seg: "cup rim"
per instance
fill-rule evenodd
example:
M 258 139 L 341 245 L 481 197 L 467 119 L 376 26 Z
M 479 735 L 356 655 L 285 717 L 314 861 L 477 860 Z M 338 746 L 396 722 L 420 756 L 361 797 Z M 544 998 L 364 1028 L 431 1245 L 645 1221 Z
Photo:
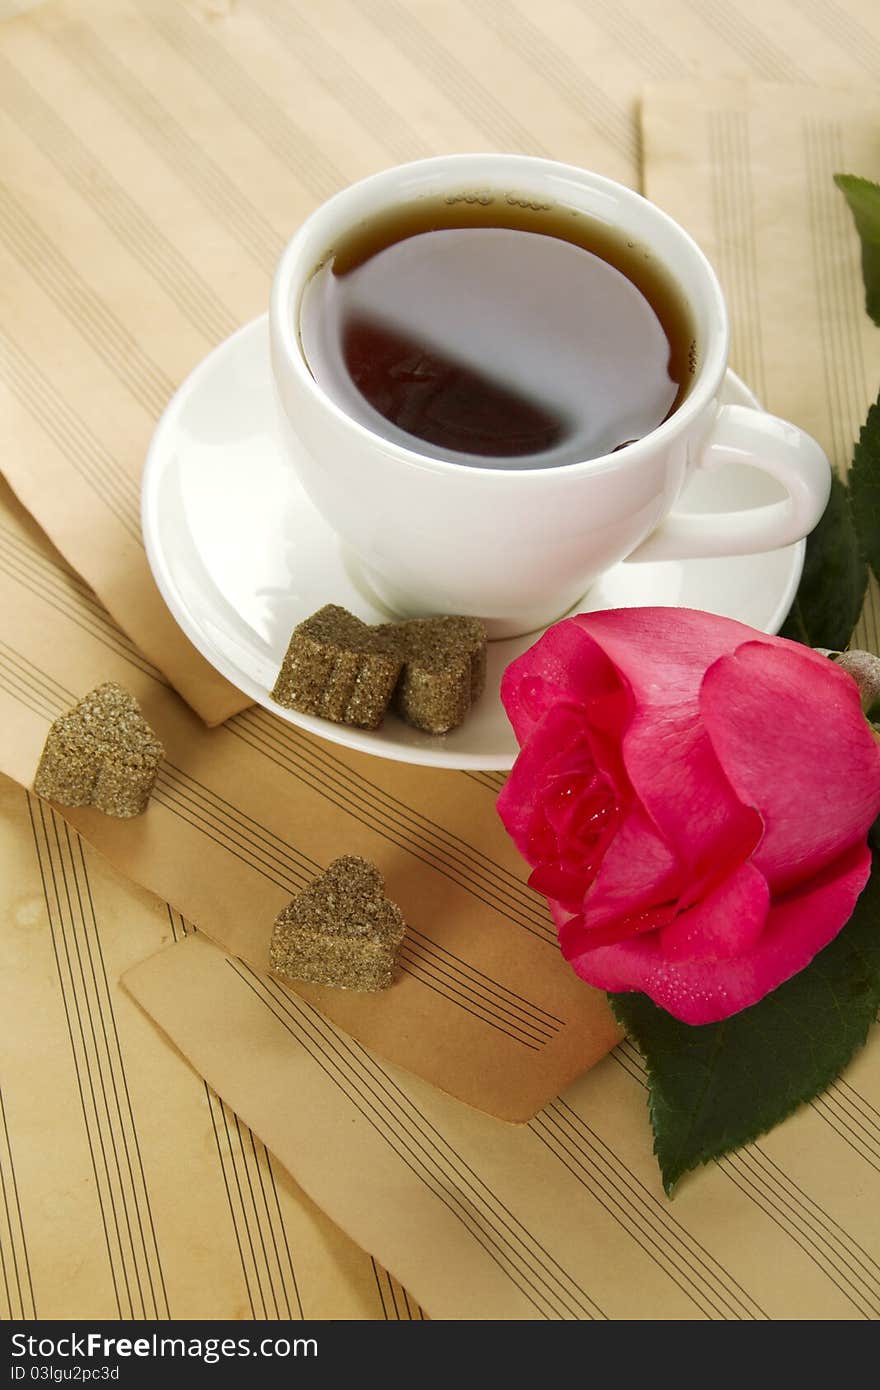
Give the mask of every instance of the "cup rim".
M 728 363 L 730 329 L 727 307 L 716 273 L 702 249 L 685 228 L 642 194 L 612 179 L 574 165 L 534 156 L 490 152 L 441 155 L 388 167 L 346 186 L 308 215 L 283 249 L 272 282 L 269 311 L 273 374 L 278 375 L 277 348 L 282 349 L 285 365 L 305 392 L 343 428 L 372 448 L 380 447 L 386 456 L 414 468 L 460 477 L 464 473 L 488 479 L 571 477 L 637 468 L 644 458 L 678 438 L 717 397 Z M 507 169 L 527 182 L 549 172 L 628 203 L 678 238 L 703 277 L 710 308 L 720 327 L 708 343 L 693 386 L 677 410 L 647 434 L 620 450 L 579 461 L 526 468 L 483 465 L 431 456 L 391 440 L 349 415 L 322 387 L 309 368 L 300 339 L 296 315 L 289 309 L 321 262 L 312 256 L 304 273 L 299 260 L 316 227 L 369 190 L 390 191 L 403 176 L 435 170 L 453 182 L 490 165 L 495 169 Z

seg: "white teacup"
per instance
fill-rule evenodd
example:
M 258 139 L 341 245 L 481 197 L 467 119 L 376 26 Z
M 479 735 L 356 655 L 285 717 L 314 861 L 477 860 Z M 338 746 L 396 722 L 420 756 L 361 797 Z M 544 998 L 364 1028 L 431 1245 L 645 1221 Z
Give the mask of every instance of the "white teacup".
M 795 426 L 758 410 L 719 403 L 729 350 L 729 321 L 718 279 L 699 247 L 681 227 L 640 195 L 606 178 L 563 164 L 516 155 L 479 154 L 439 157 L 389 169 L 347 188 L 313 212 L 284 250 L 273 283 L 270 311 L 272 365 L 289 458 L 312 501 L 361 563 L 372 589 L 392 611 L 404 616 L 450 612 L 484 617 L 491 637 L 515 636 L 551 622 L 571 608 L 601 572 L 623 559 L 681 559 L 757 553 L 790 544 L 811 531 L 828 501 L 831 469 L 819 444 Z M 384 438 L 347 415 L 314 379 L 304 355 L 299 332 L 300 304 L 308 281 L 339 239 L 367 218 L 419 197 L 455 194 L 471 189 L 513 193 L 572 208 L 617 228 L 655 255 L 671 273 L 690 308 L 699 347 L 697 373 L 686 397 L 672 415 L 646 436 L 613 454 L 550 468 L 480 468 L 431 457 Z M 696 468 L 709 470 L 731 462 L 756 466 L 780 482 L 788 498 L 744 511 L 686 515 L 673 510 L 685 483 Z

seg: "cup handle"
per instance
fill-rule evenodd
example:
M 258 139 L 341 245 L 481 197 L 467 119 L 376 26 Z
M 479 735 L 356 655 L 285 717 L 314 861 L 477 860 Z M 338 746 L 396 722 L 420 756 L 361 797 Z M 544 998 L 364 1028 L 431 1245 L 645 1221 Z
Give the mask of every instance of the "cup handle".
M 781 483 L 789 495 L 783 500 L 740 511 L 697 514 L 672 511 L 627 558 L 631 562 L 689 559 L 754 554 L 786 546 L 804 537 L 818 522 L 829 500 L 832 473 L 825 453 L 812 437 L 788 422 L 753 408 L 734 404 L 721 406 L 704 446 L 697 467 L 712 471 L 729 464 L 745 464 L 762 470 Z

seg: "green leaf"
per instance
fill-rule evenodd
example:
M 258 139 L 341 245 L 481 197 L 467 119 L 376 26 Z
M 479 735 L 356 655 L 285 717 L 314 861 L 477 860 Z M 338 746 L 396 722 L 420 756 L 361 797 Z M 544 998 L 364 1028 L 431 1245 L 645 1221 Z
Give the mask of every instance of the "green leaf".
M 863 553 L 876 576 L 880 579 L 880 396 L 878 401 L 872 405 L 854 450 L 853 462 L 849 477 L 849 489 L 853 519 Z
M 880 326 L 880 185 L 863 178 L 847 174 L 838 174 L 834 176 L 835 185 L 843 192 L 852 213 L 862 246 L 862 268 L 866 297 L 866 310 L 876 325 Z
M 847 489 L 834 477 L 828 506 L 819 523 L 807 540 L 804 569 L 793 605 L 781 629 L 781 635 L 809 646 L 844 650 L 860 614 L 867 583 L 867 572 L 852 517 Z
M 753 1140 L 825 1089 L 862 1045 L 880 1004 L 880 850 L 874 849 L 872 874 L 848 924 L 809 966 L 753 1006 L 719 1023 L 696 1027 L 681 1023 L 640 993 L 609 994 L 614 1013 L 638 1045 L 647 1062 L 650 1093 L 649 1108 L 657 1156 L 667 1194 L 686 1172 Z

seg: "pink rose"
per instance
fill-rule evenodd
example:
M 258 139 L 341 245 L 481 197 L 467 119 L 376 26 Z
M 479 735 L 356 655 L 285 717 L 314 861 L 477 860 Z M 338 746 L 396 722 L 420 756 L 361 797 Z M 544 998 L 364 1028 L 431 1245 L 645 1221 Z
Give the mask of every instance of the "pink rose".
M 501 696 L 522 750 L 497 804 L 506 828 L 533 869 L 529 882 L 549 899 L 563 953 L 581 978 L 608 991 L 644 991 L 659 1005 L 690 1025 L 714 1022 L 748 1007 L 807 965 L 847 922 L 871 869 L 866 834 L 880 811 L 880 751 L 863 716 L 856 682 L 831 661 L 798 644 L 758 632 L 728 619 L 686 609 L 660 608 L 586 613 L 558 623 L 507 669 Z

